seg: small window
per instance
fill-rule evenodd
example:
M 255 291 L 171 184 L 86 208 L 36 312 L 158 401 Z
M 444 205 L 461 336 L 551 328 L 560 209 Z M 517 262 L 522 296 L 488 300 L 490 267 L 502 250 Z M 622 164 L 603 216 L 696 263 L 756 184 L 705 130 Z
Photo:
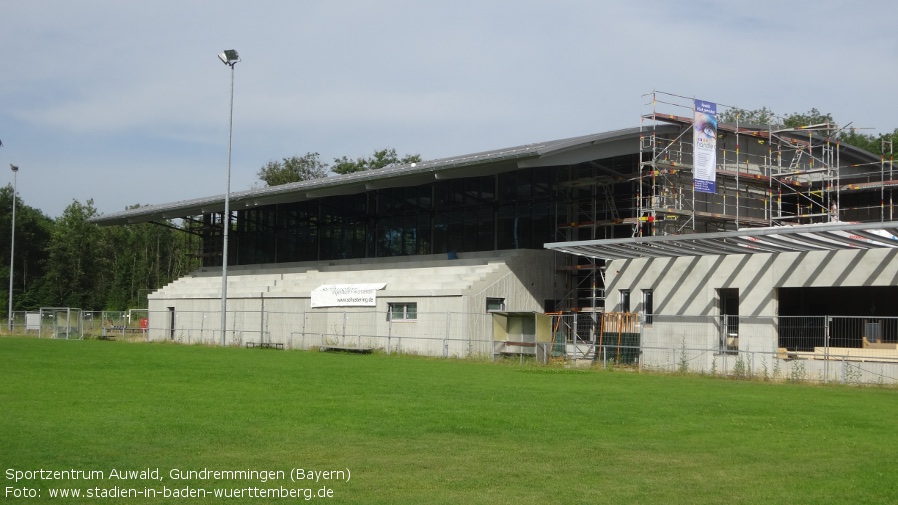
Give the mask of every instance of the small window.
M 409 321 L 417 319 L 417 303 L 390 303 L 388 310 L 388 321 Z
M 504 311 L 506 307 L 505 306 L 505 298 L 486 298 L 486 312 L 497 311 Z
M 630 290 L 620 290 L 620 312 L 629 313 L 631 309 L 630 304 Z
M 644 324 L 651 325 L 653 321 L 654 308 L 653 299 L 653 290 L 642 290 L 643 298 L 643 304 Z

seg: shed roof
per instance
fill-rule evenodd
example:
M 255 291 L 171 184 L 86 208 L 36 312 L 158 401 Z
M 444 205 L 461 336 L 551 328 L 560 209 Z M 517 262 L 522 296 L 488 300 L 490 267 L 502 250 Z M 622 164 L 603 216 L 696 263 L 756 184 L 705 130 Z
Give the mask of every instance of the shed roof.
M 546 248 L 567 253 L 607 260 L 655 257 L 669 257 L 819 251 L 850 249 L 898 248 L 898 221 L 873 223 L 829 223 L 745 229 L 723 232 L 659 236 L 549 243 L 545 244 Z

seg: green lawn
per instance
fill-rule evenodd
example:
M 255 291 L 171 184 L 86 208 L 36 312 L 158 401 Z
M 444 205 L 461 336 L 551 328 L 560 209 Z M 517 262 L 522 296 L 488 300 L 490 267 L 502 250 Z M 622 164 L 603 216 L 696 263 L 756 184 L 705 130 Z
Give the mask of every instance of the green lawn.
M 751 504 L 898 503 L 898 390 L 730 381 L 700 377 L 575 370 L 422 358 L 94 341 L 62 341 L 0 337 L 0 468 L 4 488 L 34 487 L 40 498 L 13 499 L 7 488 L 0 500 L 9 503 L 287 503 L 307 501 L 300 498 L 245 498 L 50 498 L 50 488 L 108 489 L 185 489 L 308 488 L 333 492 L 327 503 L 528 504 L 559 503 L 704 503 Z M 285 471 L 285 480 L 214 478 L 175 480 L 169 472 L 204 469 L 231 471 Z M 42 469 L 100 471 L 103 479 L 13 480 L 15 473 Z M 295 468 L 319 472 L 341 470 L 349 479 L 292 482 L 288 474 Z M 160 471 L 160 479 L 117 480 L 112 469 Z

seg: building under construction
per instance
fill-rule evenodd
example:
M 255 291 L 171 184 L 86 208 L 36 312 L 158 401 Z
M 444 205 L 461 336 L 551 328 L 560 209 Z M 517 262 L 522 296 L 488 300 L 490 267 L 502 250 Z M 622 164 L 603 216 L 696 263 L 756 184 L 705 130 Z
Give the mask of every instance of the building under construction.
M 835 140 L 839 126 L 829 123 L 788 128 L 776 125 L 741 124 L 737 121 L 717 124 L 716 192 L 697 192 L 693 174 L 694 122 L 692 99 L 656 92 L 645 96 L 648 110 L 641 118 L 637 153 L 586 163 L 564 186 L 568 189 L 567 220 L 560 220 L 557 243 L 730 231 L 759 227 L 778 227 L 821 223 L 893 221 L 894 213 L 893 192 L 896 186 L 890 144 L 882 146 L 887 155 L 875 156 Z M 573 288 L 564 309 L 605 311 L 604 280 L 601 276 L 606 258 L 585 254 L 568 267 L 577 272 L 571 276 Z
M 150 295 L 151 338 L 173 338 L 179 329 L 203 324 L 204 332 L 223 332 L 210 317 L 199 323 L 185 314 L 213 310 L 220 293 L 224 222 L 230 231 L 228 297 L 234 310 L 323 315 L 353 311 L 371 313 L 371 333 L 396 319 L 418 324 L 401 330 L 420 335 L 425 315 L 442 311 L 482 314 L 494 310 L 580 314 L 586 326 L 575 331 L 578 339 L 594 340 L 602 332 L 598 314 L 639 312 L 650 319 L 662 315 L 745 315 L 808 314 L 830 309 L 835 290 L 876 286 L 878 295 L 898 299 L 891 265 L 894 175 L 891 155 L 880 156 L 837 142 L 837 125 L 823 124 L 787 128 L 773 124 L 743 124 L 721 104 L 712 124 L 699 124 L 694 99 L 658 92 L 647 95 L 638 127 L 458 156 L 229 194 L 230 215 L 223 215 L 225 195 L 149 206 L 94 218 L 94 222 L 109 225 L 181 219 L 197 239 L 204 268 Z M 319 288 L 362 284 L 377 286 L 363 306 L 332 300 L 322 305 Z M 297 323 L 286 316 L 282 322 L 264 318 L 240 323 L 244 331 L 272 341 L 283 340 Z M 489 328 L 460 322 L 452 332 L 488 332 Z M 858 312 L 865 296 L 846 291 L 858 306 L 843 309 Z M 782 347 L 775 338 L 755 345 L 772 350 Z M 696 135 L 708 137 L 698 153 Z M 887 311 L 898 311 L 879 303 L 877 315 Z M 239 329 L 225 328 L 227 340 Z

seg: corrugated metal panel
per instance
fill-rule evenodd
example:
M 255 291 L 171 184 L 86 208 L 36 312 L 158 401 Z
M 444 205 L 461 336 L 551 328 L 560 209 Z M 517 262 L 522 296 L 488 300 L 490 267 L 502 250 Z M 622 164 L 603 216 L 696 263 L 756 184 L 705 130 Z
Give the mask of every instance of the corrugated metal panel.
M 878 223 L 833 223 L 749 229 L 727 232 L 645 237 L 568 242 L 546 243 L 545 248 L 572 254 L 602 259 L 633 259 L 649 257 L 669 257 L 790 252 L 851 249 L 898 248 L 898 222 Z

